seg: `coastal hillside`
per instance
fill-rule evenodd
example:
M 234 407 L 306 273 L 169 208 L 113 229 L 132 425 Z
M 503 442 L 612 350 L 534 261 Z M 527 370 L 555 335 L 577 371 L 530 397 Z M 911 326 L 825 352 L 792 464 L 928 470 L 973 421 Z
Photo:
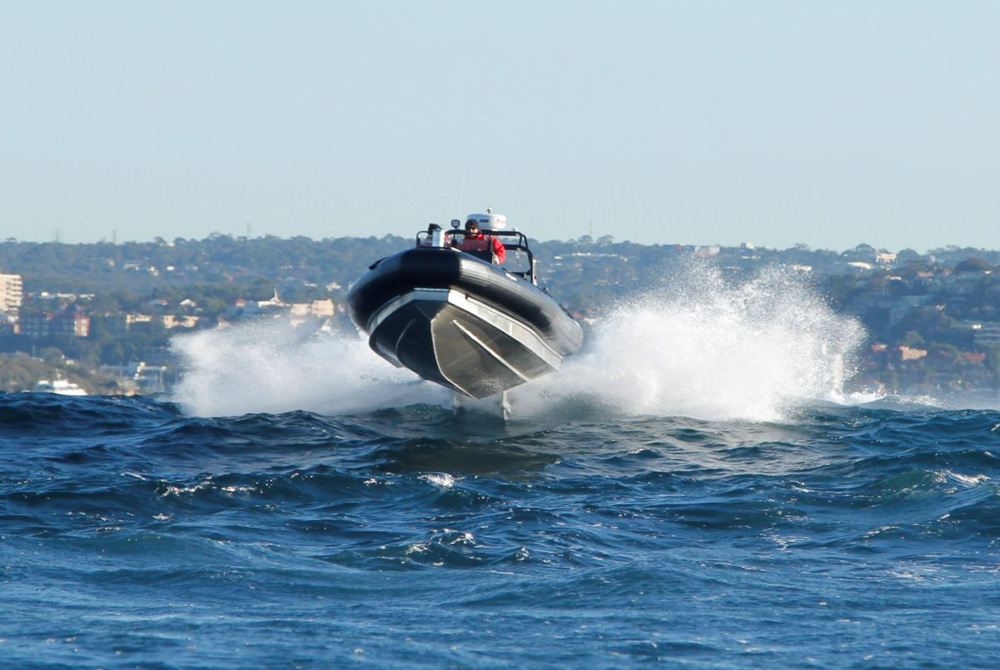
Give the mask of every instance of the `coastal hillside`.
M 73 244 L 6 241 L 0 243 L 0 276 L 6 277 L 0 307 L 0 389 L 22 390 L 54 374 L 53 366 L 92 392 L 162 393 L 182 374 L 169 342 L 178 334 L 225 327 L 256 319 L 284 319 L 307 332 L 352 328 L 344 313 L 343 301 L 350 284 L 375 260 L 413 244 L 413 240 L 396 236 L 321 239 L 211 235 L 204 239 L 157 239 L 151 242 Z M 919 253 L 911 249 L 892 251 L 863 244 L 840 252 L 797 245 L 789 249 L 673 244 L 643 245 L 608 237 L 584 238 L 532 242 L 541 285 L 589 329 L 621 305 L 648 295 L 668 295 L 694 267 L 711 268 L 712 282 L 733 286 L 748 283 L 766 272 L 781 272 L 795 285 L 807 288 L 833 310 L 862 324 L 866 337 L 847 373 L 856 388 L 895 391 L 995 389 L 1000 385 L 1000 285 L 996 272 L 1000 251 L 951 247 Z M 526 260 L 513 257 L 507 262 L 514 267 Z

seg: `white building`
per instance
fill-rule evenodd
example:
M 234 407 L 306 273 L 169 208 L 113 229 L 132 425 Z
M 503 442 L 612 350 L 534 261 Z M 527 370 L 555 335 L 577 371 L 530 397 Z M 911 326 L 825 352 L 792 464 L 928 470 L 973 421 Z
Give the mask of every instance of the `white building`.
M 13 274 L 0 274 L 0 313 L 16 315 L 22 303 L 23 293 L 22 276 Z

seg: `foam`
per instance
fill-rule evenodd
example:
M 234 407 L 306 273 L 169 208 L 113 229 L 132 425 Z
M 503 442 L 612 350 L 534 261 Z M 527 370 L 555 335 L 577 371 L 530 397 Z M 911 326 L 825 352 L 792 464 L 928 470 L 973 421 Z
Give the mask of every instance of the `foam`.
M 782 421 L 797 409 L 816 400 L 845 401 L 841 388 L 865 333 L 857 321 L 837 314 L 797 275 L 778 269 L 766 270 L 748 283 L 727 286 L 714 264 L 696 264 L 683 269 L 672 281 L 620 306 L 594 329 L 586 353 L 567 361 L 562 372 L 515 392 L 514 407 L 527 414 L 542 413 L 554 398 L 580 393 L 629 415 L 686 416 L 714 420 Z
M 242 323 L 230 328 L 205 331 L 173 338 L 171 345 L 182 361 L 183 377 L 175 388 L 173 398 L 187 413 L 203 416 L 221 416 L 303 410 L 326 414 L 344 414 L 421 403 L 442 403 L 449 397 L 445 390 L 421 380 L 408 370 L 397 369 L 371 351 L 366 342 L 355 332 L 308 332 L 294 328 L 285 321 L 263 320 Z
M 619 305 L 590 332 L 584 352 L 566 360 L 562 371 L 510 392 L 517 418 L 539 417 L 578 399 L 627 415 L 688 416 L 712 420 L 780 421 L 789 417 L 797 409 L 816 400 L 850 403 L 841 388 L 865 332 L 855 320 L 836 314 L 798 275 L 771 269 L 740 285 L 728 285 L 712 264 L 693 264 L 649 292 Z M 394 368 L 371 351 L 357 333 L 301 333 L 282 321 L 257 321 L 222 330 L 207 331 L 175 338 L 173 346 L 184 362 L 185 373 L 175 392 L 175 399 L 189 413 L 211 416 L 303 409 L 330 415 L 423 403 L 449 405 L 451 392 L 421 380 L 409 371 Z

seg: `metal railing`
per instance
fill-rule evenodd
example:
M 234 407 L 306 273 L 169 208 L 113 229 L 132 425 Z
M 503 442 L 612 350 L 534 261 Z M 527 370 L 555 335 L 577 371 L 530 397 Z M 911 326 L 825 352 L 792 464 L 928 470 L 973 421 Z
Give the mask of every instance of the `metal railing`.
M 517 230 L 493 230 L 484 228 L 479 231 L 486 235 L 491 235 L 499 239 L 507 251 L 522 253 L 528 258 L 528 269 L 518 271 L 512 270 L 504 265 L 507 271 L 536 285 L 536 265 L 534 255 L 530 249 L 527 236 Z M 445 248 L 453 245 L 452 241 L 457 237 L 463 237 L 468 233 L 461 229 L 454 229 L 448 230 L 432 227 L 427 230 L 419 231 L 416 235 L 416 246 Z

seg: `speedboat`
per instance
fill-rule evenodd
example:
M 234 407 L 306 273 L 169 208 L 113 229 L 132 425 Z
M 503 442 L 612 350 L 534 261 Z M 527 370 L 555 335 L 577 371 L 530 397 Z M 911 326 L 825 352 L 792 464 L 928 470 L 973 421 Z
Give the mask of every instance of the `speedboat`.
M 480 230 L 499 239 L 507 252 L 505 265 L 493 264 L 490 251 L 483 256 L 458 250 L 454 245 L 465 234 L 454 219 L 451 231 L 434 224 L 417 234 L 415 246 L 375 262 L 350 290 L 347 299 L 350 316 L 356 325 L 369 335 L 370 348 L 394 365 L 407 368 L 424 378 L 473 399 L 487 398 L 560 369 L 563 358 L 579 351 L 583 337 L 579 324 L 546 292 L 537 286 L 535 260 L 525 235 L 515 229 L 507 230 L 505 216 L 489 213 L 470 216 L 480 222 Z

